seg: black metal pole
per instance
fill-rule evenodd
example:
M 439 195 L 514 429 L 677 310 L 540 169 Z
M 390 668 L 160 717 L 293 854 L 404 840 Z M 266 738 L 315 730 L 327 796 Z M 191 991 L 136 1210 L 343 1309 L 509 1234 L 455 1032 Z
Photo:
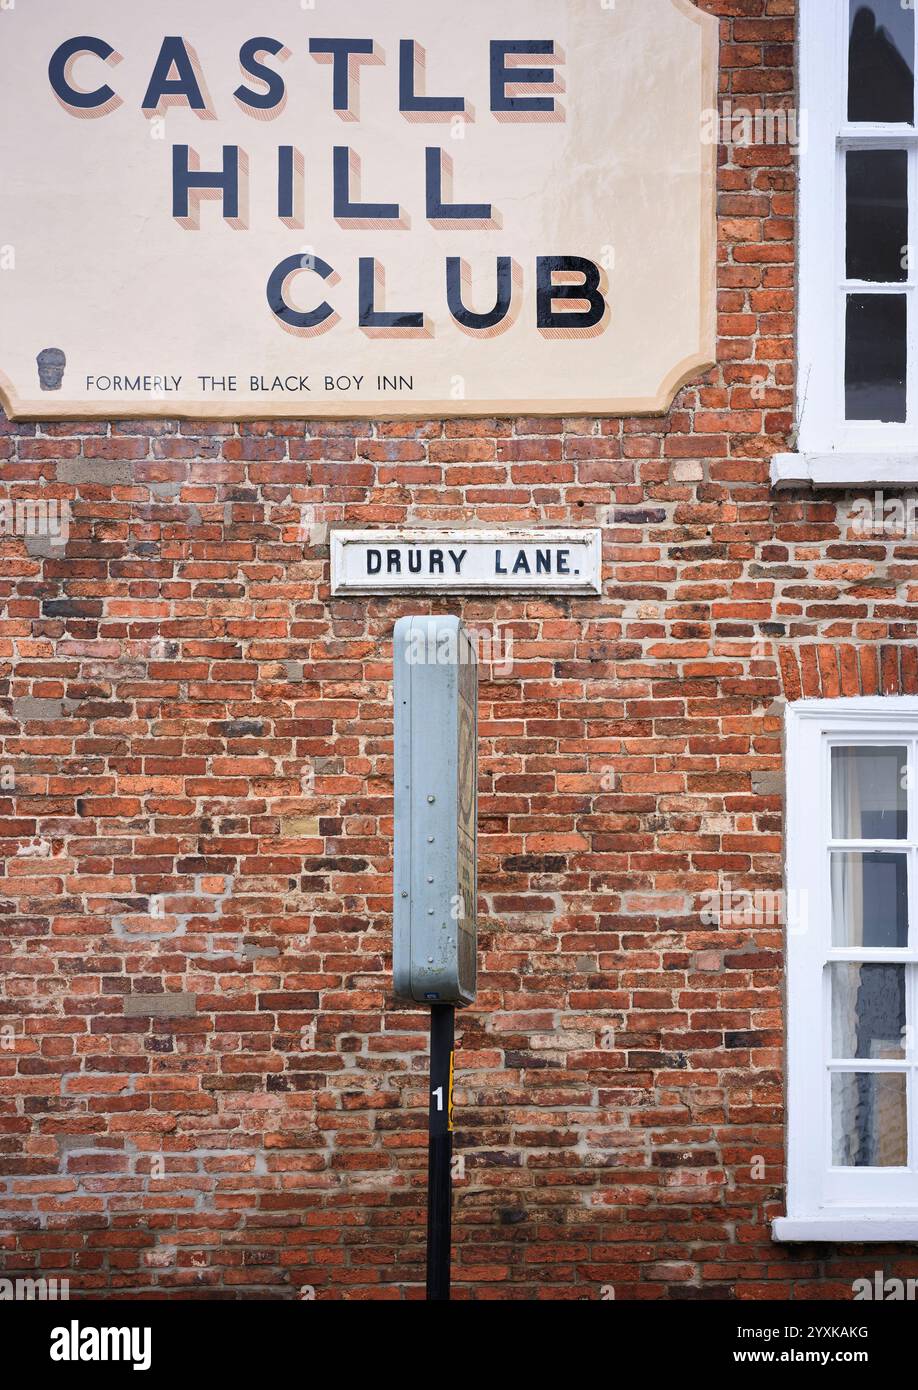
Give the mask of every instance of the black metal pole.
M 431 1008 L 427 1241 L 427 1301 L 448 1301 L 450 1297 L 451 1218 L 452 1100 L 455 1007 L 451 1005 L 436 1005 Z

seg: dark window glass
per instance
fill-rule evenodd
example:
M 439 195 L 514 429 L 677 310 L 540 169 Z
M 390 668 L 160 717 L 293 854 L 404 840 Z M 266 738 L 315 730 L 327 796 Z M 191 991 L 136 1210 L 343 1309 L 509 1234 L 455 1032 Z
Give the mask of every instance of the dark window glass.
M 895 746 L 856 745 L 832 747 L 831 753 L 832 837 L 841 840 L 884 839 L 903 840 L 907 838 L 908 748 Z
M 904 948 L 908 946 L 908 880 L 906 855 L 885 853 L 836 852 L 831 855 L 832 944 L 839 947 Z
M 847 178 L 847 276 L 851 279 L 891 283 L 907 280 L 908 206 L 908 156 L 906 151 L 870 151 L 849 151 L 846 158 Z
M 907 303 L 904 294 L 849 295 L 846 318 L 846 357 L 845 378 L 847 419 L 900 423 L 906 421 Z
M 905 966 L 843 962 L 830 965 L 832 993 L 832 1056 L 841 1059 L 899 1060 L 905 1058 L 906 1008 Z
M 852 0 L 849 60 L 849 84 L 848 117 L 851 122 L 887 122 L 914 123 L 914 11 L 903 6 L 899 0 Z M 829 5 L 839 0 L 827 0 Z
M 908 1163 L 908 1113 L 906 1076 L 901 1073 L 837 1073 L 832 1074 L 831 1087 L 833 1142 L 833 1165 L 847 1167 L 905 1167 Z

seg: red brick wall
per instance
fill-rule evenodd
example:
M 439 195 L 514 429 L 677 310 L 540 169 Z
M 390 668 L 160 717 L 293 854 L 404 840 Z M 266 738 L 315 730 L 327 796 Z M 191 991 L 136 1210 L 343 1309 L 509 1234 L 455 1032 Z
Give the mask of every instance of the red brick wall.
M 847 500 L 770 492 L 768 459 L 787 444 L 792 420 L 795 168 L 787 148 L 724 151 L 720 179 L 720 364 L 706 380 L 682 391 L 667 418 L 406 424 L 0 425 L 0 479 L 13 495 L 70 498 L 74 520 L 66 556 L 37 556 L 13 538 L 0 543 L 2 754 L 16 782 L 0 792 L 5 869 L 0 918 L 0 1270 L 69 1275 L 72 1295 L 129 1292 L 377 1298 L 421 1296 L 426 1120 L 426 1013 L 393 1005 L 390 979 L 391 631 L 417 601 L 329 598 L 327 544 L 298 538 L 304 506 L 317 524 L 604 523 L 608 584 L 603 599 L 477 599 L 439 604 L 513 638 L 513 670 L 483 684 L 481 718 L 481 996 L 460 1019 L 454 1278 L 458 1297 L 677 1298 L 850 1296 L 851 1279 L 882 1267 L 918 1273 L 896 1250 L 774 1247 L 767 1223 L 783 1210 L 782 928 L 717 929 L 701 921 L 701 896 L 722 877 L 745 889 L 782 886 L 781 716 L 786 694 L 915 689 L 914 549 L 850 537 Z M 707 0 L 722 19 L 722 92 L 737 101 L 794 104 L 793 0 Z

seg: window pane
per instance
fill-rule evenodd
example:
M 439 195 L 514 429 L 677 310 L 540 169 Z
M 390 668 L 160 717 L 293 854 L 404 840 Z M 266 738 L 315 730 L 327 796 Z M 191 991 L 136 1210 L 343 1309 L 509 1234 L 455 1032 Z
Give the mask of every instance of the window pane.
M 906 343 L 907 305 L 905 296 L 900 294 L 878 294 L 874 295 L 850 295 L 847 302 L 846 329 L 846 419 L 851 420 L 867 420 L 888 423 L 903 423 L 906 419 Z
M 832 799 L 832 834 L 835 839 L 853 840 L 868 839 L 905 839 L 907 835 L 907 801 L 906 786 L 907 752 L 905 748 L 861 747 L 833 747 L 831 755 Z
M 853 1167 L 874 1166 L 907 1166 L 907 1108 L 905 1075 L 897 1073 L 832 1073 L 831 1083 L 833 1146 L 833 1162 L 836 1166 Z
M 849 151 L 846 157 L 847 187 L 847 276 L 851 279 L 892 283 L 905 281 L 907 277 L 906 261 L 908 238 L 908 156 L 905 150 Z
M 851 0 L 848 116 L 850 121 L 893 122 L 913 123 L 914 114 L 914 11 L 903 5 L 901 0 Z
M 905 948 L 908 944 L 907 867 L 905 855 L 879 852 L 875 853 L 832 853 L 831 861 L 832 945 L 838 947 Z
M 832 1056 L 840 1060 L 852 1059 L 893 1060 L 905 1058 L 904 1031 L 906 1024 L 905 967 L 883 964 L 836 963 L 831 966 Z

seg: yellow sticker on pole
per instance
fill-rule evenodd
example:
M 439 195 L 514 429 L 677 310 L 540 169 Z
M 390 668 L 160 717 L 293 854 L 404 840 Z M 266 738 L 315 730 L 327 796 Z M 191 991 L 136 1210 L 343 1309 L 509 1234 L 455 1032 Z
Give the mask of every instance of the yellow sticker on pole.
M 451 1050 L 450 1055 L 449 1071 L 448 1094 L 448 1105 L 447 1109 L 448 1119 L 447 1130 L 452 1133 L 454 1129 L 453 1120 L 453 1089 L 454 1067 L 454 1050 Z

